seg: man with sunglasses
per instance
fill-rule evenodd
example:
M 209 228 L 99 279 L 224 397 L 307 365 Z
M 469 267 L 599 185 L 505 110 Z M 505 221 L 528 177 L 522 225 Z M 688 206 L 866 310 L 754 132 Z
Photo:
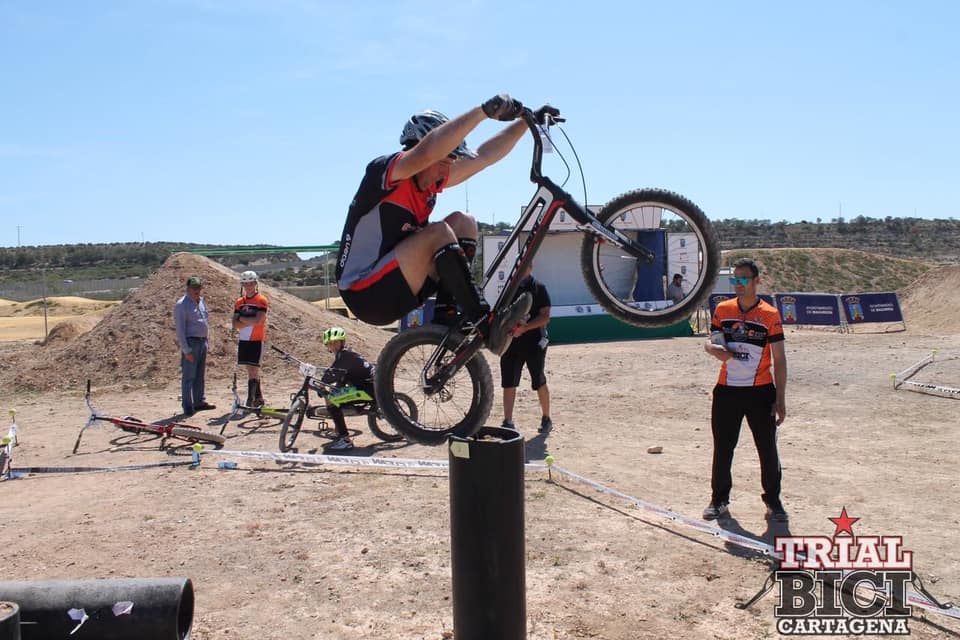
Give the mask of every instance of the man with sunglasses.
M 762 487 L 767 519 L 785 523 L 789 519 L 781 501 L 781 470 L 777 444 L 777 428 L 786 417 L 785 394 L 787 371 L 782 324 L 778 310 L 758 297 L 759 269 L 753 259 L 741 258 L 735 264 L 731 281 L 736 293 L 736 298 L 720 302 L 714 312 L 711 323 L 711 339 L 705 346 L 705 351 L 722 362 L 718 383 L 714 389 L 711 417 L 713 441 L 712 480 L 712 499 L 703 514 L 704 519 L 713 520 L 727 515 L 732 483 L 731 467 L 743 420 L 746 416 L 760 458 Z
M 438 194 L 448 187 L 457 185 L 506 156 L 528 129 L 521 119 L 522 104 L 505 94 L 500 93 L 452 120 L 438 111 L 430 110 L 413 114 L 405 124 L 400 139 L 402 150 L 371 161 L 349 209 L 340 242 L 336 271 L 338 286 L 344 303 L 360 320 L 377 325 L 390 324 L 420 305 L 440 288 L 450 295 L 440 296 L 463 311 L 463 321 L 478 329 L 490 351 L 502 355 L 512 339 L 510 331 L 529 311 L 531 296 L 523 296 L 498 317 L 491 317 L 490 308 L 472 277 L 467 251 L 476 246 L 478 227 L 475 218 L 457 211 L 438 222 L 428 222 Z M 466 145 L 465 136 L 488 118 L 513 122 L 472 152 Z

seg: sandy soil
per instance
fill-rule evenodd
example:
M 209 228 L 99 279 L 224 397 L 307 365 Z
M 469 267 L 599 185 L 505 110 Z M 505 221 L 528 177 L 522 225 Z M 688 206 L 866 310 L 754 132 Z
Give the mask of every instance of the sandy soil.
M 219 471 L 211 453 L 196 470 L 186 467 L 89 474 L 41 474 L 0 482 L 7 579 L 189 576 L 197 589 L 193 638 L 349 638 L 448 639 L 452 637 L 448 478 L 443 471 L 390 470 L 238 460 L 237 471 Z M 944 601 L 960 602 L 960 467 L 955 400 L 892 389 L 890 377 L 931 352 L 960 353 L 958 327 L 923 326 L 923 296 L 914 300 L 906 333 L 847 333 L 788 329 L 788 416 L 780 436 L 788 527 L 769 525 L 764 518 L 756 457 L 749 435 L 741 437 L 728 530 L 771 542 L 774 535 L 834 535 L 833 518 L 846 506 L 857 535 L 901 535 L 927 588 Z M 539 640 L 667 638 L 764 638 L 776 636 L 773 593 L 746 611 L 733 607 L 759 590 L 770 569 L 763 558 L 574 482 L 551 483 L 541 471 L 529 471 L 524 485 L 528 638 Z M 703 337 L 551 347 L 547 362 L 556 429 L 546 437 L 536 434 L 539 413 L 534 393 L 522 387 L 516 412 L 530 462 L 553 454 L 558 466 L 647 502 L 696 518 L 709 500 L 710 437 L 708 404 L 718 365 L 702 351 Z M 78 382 L 92 370 L 105 378 L 94 386 L 93 402 L 108 415 L 167 420 L 179 410 L 175 349 L 165 333 L 154 367 L 124 376 L 121 365 L 111 376 L 90 358 L 58 371 L 99 330 L 138 341 L 149 332 L 121 314 L 129 299 L 91 331 L 60 346 L 2 345 L 7 390 L 18 370 L 57 379 L 45 388 L 26 386 L 4 396 L 0 409 L 16 408 L 21 442 L 13 466 L 108 466 L 190 460 L 184 446 L 161 451 L 157 440 L 125 434 L 106 423 L 86 431 L 76 455 L 70 451 L 87 414 Z M 232 351 L 214 349 L 208 397 L 219 409 L 197 415 L 191 422 L 217 432 L 228 416 Z M 352 418 L 357 456 L 446 460 L 447 447 L 377 443 L 361 418 Z M 225 425 L 228 450 L 277 451 L 278 420 L 247 418 Z M 918 612 L 909 624 L 916 638 L 956 638 L 960 633 L 958 620 Z M 960 388 L 960 361 L 948 360 L 921 370 L 916 379 Z M 278 364 L 267 372 L 269 391 L 296 389 L 296 372 Z M 300 335 L 277 319 L 283 338 L 315 335 L 314 317 L 301 312 Z M 310 431 L 300 436 L 301 453 L 317 452 L 328 439 Z M 379 329 L 357 327 L 361 348 L 373 356 Z M 174 294 L 182 281 L 179 274 L 164 281 Z M 157 316 L 135 298 L 139 316 Z M 934 279 L 913 289 L 940 291 Z M 499 398 L 489 423 L 500 421 Z M 664 447 L 659 456 L 646 453 L 649 446 Z M 128 322 L 125 334 L 110 322 Z
M 380 471 L 240 461 L 238 471 L 217 471 L 213 455 L 199 467 L 96 474 L 38 475 L 2 483 L 7 574 L 12 579 L 185 575 L 194 579 L 197 595 L 194 638 L 445 638 L 452 629 L 447 476 L 442 472 Z M 792 331 L 788 336 L 789 416 L 781 434 L 785 500 L 795 535 L 833 535 L 831 518 L 847 507 L 858 534 L 901 534 L 926 585 L 945 600 L 960 600 L 960 551 L 957 547 L 960 464 L 953 400 L 892 390 L 888 374 L 905 368 L 935 348 L 960 351 L 960 339 L 910 333 L 859 335 Z M 579 485 L 549 483 L 541 472 L 529 472 L 526 484 L 527 609 L 529 638 L 760 638 L 775 635 L 772 596 L 744 612 L 733 607 L 760 587 L 768 570 L 762 560 Z M 641 499 L 696 518 L 709 497 L 709 392 L 717 370 L 701 350 L 701 338 L 552 347 L 548 360 L 556 429 L 546 438 L 536 435 L 536 397 L 524 388 L 518 402 L 518 417 L 531 461 L 552 453 L 558 465 Z M 87 411 L 79 394 L 50 392 L 6 399 L 17 408 L 22 444 L 16 450 L 16 466 L 82 466 L 136 464 L 188 459 L 184 448 L 163 454 L 153 439 L 129 436 L 107 425 L 88 430 L 76 455 L 69 452 Z M 772 533 L 763 517 L 755 455 L 746 436 L 735 463 L 734 520 L 724 526 L 769 540 Z M 159 389 L 98 393 L 93 399 L 104 412 L 153 420 L 172 417 L 178 406 L 176 384 Z M 229 449 L 276 451 L 277 421 L 247 419 L 226 426 Z M 353 419 L 359 456 L 446 459 L 447 448 L 377 444 L 361 419 Z M 936 625 L 960 632 L 956 621 L 932 616 L 910 623 L 915 638 L 955 637 Z M 924 369 L 928 380 L 960 386 L 960 370 Z M 226 379 L 212 382 L 210 399 L 225 408 L 231 399 Z M 213 411 L 192 422 L 216 430 L 224 412 Z M 315 450 L 325 439 L 305 432 L 301 452 Z M 645 453 L 652 444 L 665 448 L 660 456 Z

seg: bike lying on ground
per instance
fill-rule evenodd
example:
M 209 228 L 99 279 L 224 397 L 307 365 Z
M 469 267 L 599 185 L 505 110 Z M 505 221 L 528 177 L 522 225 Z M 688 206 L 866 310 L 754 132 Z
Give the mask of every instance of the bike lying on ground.
M 234 371 L 232 386 L 233 402 L 230 416 L 221 427 L 220 434 L 223 434 L 226 427 L 229 422 L 229 418 L 242 414 L 254 414 L 259 418 L 265 417 L 282 419 L 286 416 L 288 409 L 285 407 L 274 407 L 266 405 L 254 406 L 246 405 L 241 402 L 237 387 L 237 375 Z
M 603 309 L 619 320 L 640 327 L 663 327 L 688 319 L 711 293 L 721 260 L 716 232 L 698 206 L 674 192 L 656 189 L 641 189 L 619 195 L 595 213 L 575 201 L 573 197 L 541 172 L 545 138 L 554 148 L 549 129 L 564 120 L 557 109 L 547 106 L 535 111 L 525 107 L 521 115 L 534 139 L 530 179 L 538 188 L 485 274 L 485 283 L 491 279 L 515 244 L 518 252 L 491 311 L 494 317 L 505 312 L 513 301 L 521 280 L 518 276 L 533 261 L 554 218 L 568 216 L 584 235 L 579 262 L 586 286 Z M 378 398 L 394 398 L 401 394 L 413 398 L 419 412 L 411 417 L 397 401 L 381 402 L 383 413 L 408 439 L 425 444 L 441 444 L 451 435 L 467 438 L 478 430 L 490 415 L 494 386 L 486 359 L 475 356 L 485 343 L 475 327 L 462 324 L 451 328 L 428 324 L 401 332 L 387 343 L 378 358 L 375 385 Z M 683 298 L 675 302 L 666 295 L 668 248 L 673 265 L 683 263 L 686 287 Z M 561 154 L 557 154 L 567 167 L 569 177 L 570 167 Z
M 326 420 L 331 418 L 326 402 L 328 400 L 343 411 L 344 417 L 365 415 L 371 432 L 383 442 L 394 442 L 403 439 L 403 435 L 397 432 L 387 423 L 374 398 L 362 390 L 352 387 L 342 387 L 325 382 L 321 378 L 325 371 L 338 371 L 331 368 L 321 368 L 298 359 L 275 346 L 271 345 L 272 349 L 278 353 L 284 360 L 296 364 L 303 379 L 300 389 L 291 395 L 291 403 L 284 415 L 279 437 L 279 448 L 281 452 L 286 452 L 293 448 L 305 419 L 319 420 L 322 428 L 326 430 Z M 411 398 L 401 395 L 394 400 L 416 420 L 416 407 Z M 310 406 L 310 393 L 311 389 L 317 392 L 324 404 Z
M 126 432 L 135 434 L 150 433 L 161 437 L 160 449 L 166 448 L 167 439 L 176 439 L 192 443 L 205 443 L 212 444 L 219 448 L 226 441 L 223 435 L 205 432 L 199 427 L 183 423 L 173 422 L 164 424 L 152 423 L 146 423 L 137 418 L 129 416 L 121 418 L 112 417 L 101 414 L 94 406 L 91 400 L 91 385 L 88 379 L 86 387 L 85 400 L 90 413 L 87 423 L 81 428 L 73 449 L 73 454 L 77 453 L 83 433 L 88 428 L 92 426 L 98 421 L 104 421 L 113 424 Z

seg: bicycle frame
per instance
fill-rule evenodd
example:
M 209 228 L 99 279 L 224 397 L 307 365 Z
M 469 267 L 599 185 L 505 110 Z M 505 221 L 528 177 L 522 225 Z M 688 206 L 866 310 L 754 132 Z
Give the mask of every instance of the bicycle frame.
M 173 422 L 165 424 L 146 423 L 132 418 L 119 418 L 107 416 L 99 412 L 93 404 L 91 398 L 91 384 L 88 379 L 85 394 L 85 401 L 90 413 L 86 424 L 81 428 L 72 451 L 75 455 L 78 450 L 83 433 L 98 421 L 108 422 L 123 429 L 133 429 L 150 433 L 161 436 L 161 450 L 165 447 L 166 439 L 179 439 L 187 442 L 196 441 L 177 433 L 175 429 L 184 429 L 203 433 L 200 427 L 183 423 Z
M 484 286 L 495 273 L 531 218 L 535 218 L 528 237 L 518 249 L 518 256 L 506 278 L 506 283 L 493 308 L 500 311 L 512 302 L 521 282 L 515 277 L 529 265 L 542 244 L 552 221 L 560 212 L 564 212 L 578 223 L 578 229 L 584 233 L 595 235 L 600 242 L 608 242 L 620 248 L 633 257 L 648 263 L 654 262 L 655 256 L 651 251 L 628 237 L 618 230 L 604 226 L 587 208 L 579 204 L 571 195 L 542 173 L 543 144 L 540 133 L 542 125 L 546 131 L 553 122 L 562 122 L 557 111 L 543 107 L 541 116 L 526 107 L 522 116 L 535 141 L 530 175 L 530 179 L 538 188 L 533 197 L 523 211 L 516 226 L 493 260 L 484 276 Z
M 545 132 L 554 122 L 563 122 L 556 109 L 544 107 L 536 112 L 524 107 L 522 116 L 535 141 L 529 179 L 539 188 L 523 211 L 517 224 L 493 260 L 484 276 L 484 285 L 492 278 L 528 223 L 533 220 L 528 237 L 518 248 L 518 255 L 506 278 L 506 283 L 493 306 L 494 314 L 503 310 L 513 301 L 521 283 L 517 276 L 530 264 L 543 242 L 552 221 L 560 212 L 564 212 L 577 222 L 581 232 L 596 236 L 599 242 L 611 243 L 637 259 L 651 264 L 656 258 L 651 251 L 628 237 L 619 230 L 605 226 L 585 207 L 579 204 L 571 195 L 542 173 L 543 142 L 541 138 L 541 126 Z M 483 342 L 474 334 L 454 349 L 454 358 L 433 376 L 428 376 L 427 372 L 433 370 L 447 344 L 449 333 L 427 362 L 422 374 L 421 386 L 428 395 L 438 392 L 450 377 L 481 349 Z

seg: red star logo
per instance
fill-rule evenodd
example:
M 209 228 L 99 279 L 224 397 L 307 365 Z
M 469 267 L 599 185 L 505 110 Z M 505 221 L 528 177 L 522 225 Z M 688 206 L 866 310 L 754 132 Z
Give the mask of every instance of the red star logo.
M 851 536 L 854 536 L 852 529 L 853 524 L 861 518 L 855 518 L 848 516 L 848 515 L 844 506 L 839 517 L 833 518 L 827 518 L 836 525 L 836 530 L 834 538 L 843 532 L 845 532 Z

